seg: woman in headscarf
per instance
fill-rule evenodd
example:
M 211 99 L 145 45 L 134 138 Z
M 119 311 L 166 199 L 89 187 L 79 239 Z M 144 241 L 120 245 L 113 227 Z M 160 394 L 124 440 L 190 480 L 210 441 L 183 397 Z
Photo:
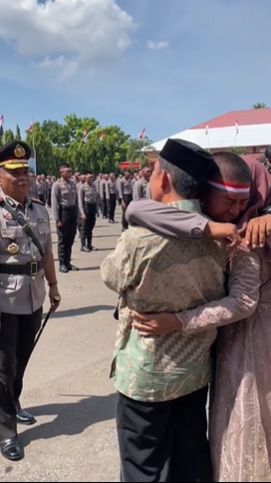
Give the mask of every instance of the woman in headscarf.
M 271 361 L 271 326 L 270 322 L 271 302 L 271 249 L 268 242 L 266 246 L 255 253 L 255 265 L 253 273 L 246 271 L 246 258 L 242 252 L 238 252 L 232 260 L 229 281 L 229 295 L 223 299 L 177 315 L 179 326 L 176 322 L 176 314 L 153 314 L 145 315 L 135 314 L 135 326 L 144 336 L 156 335 L 175 329 L 187 334 L 194 334 L 212 326 L 226 326 L 219 330 L 216 351 L 216 372 L 213 385 L 210 421 L 210 439 L 215 481 L 271 481 L 271 383 L 269 372 Z M 234 204 L 240 229 L 247 225 L 247 237 L 250 245 L 262 244 L 268 234 L 271 215 L 256 218 L 262 214 L 271 202 L 271 177 L 258 162 L 249 163 L 253 179 L 250 192 L 250 200 L 246 207 Z M 218 221 L 232 221 L 231 216 L 230 200 L 234 199 L 233 190 L 238 191 L 242 187 L 233 186 L 227 163 L 231 155 L 227 153 L 219 153 L 214 156 L 221 177 L 216 175 L 210 179 L 210 186 L 204 198 L 206 212 Z M 233 324 L 246 316 L 246 312 L 252 314 L 246 320 Z

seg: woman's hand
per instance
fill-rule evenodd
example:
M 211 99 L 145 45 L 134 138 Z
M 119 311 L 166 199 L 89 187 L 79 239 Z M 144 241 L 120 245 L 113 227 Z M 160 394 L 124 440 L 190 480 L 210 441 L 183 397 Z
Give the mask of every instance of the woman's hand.
M 133 320 L 132 327 L 138 331 L 142 337 L 149 337 L 165 335 L 174 332 L 181 332 L 182 327 L 177 317 L 173 314 L 167 313 L 145 314 L 141 314 L 136 312 L 132 312 L 132 316 Z
M 246 229 L 245 238 L 245 246 L 252 248 L 263 248 L 265 245 L 267 240 L 271 234 L 271 215 L 265 215 L 260 217 L 252 219 L 248 222 Z

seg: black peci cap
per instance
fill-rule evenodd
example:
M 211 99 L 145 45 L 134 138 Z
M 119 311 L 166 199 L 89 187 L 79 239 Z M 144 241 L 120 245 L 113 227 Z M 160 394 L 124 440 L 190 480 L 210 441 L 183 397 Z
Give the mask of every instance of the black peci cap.
M 0 168 L 3 168 L 7 170 L 14 170 L 23 168 L 28 167 L 28 161 L 31 156 L 31 148 L 25 143 L 21 141 L 15 141 L 7 144 L 0 148 Z
M 213 163 L 212 155 L 196 144 L 180 139 L 168 139 L 165 145 L 160 153 L 160 157 L 184 171 L 198 181 L 203 181 L 207 178 Z

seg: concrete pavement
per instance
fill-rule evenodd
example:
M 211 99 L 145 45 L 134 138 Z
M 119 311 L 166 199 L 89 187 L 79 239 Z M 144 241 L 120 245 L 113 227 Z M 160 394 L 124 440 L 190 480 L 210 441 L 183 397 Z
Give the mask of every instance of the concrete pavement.
M 37 424 L 31 427 L 19 426 L 20 438 L 25 450 L 25 459 L 15 463 L 9 462 L 0 456 L 0 481 L 7 482 L 39 482 L 84 481 L 92 482 L 119 481 L 119 461 L 114 416 L 115 394 L 113 383 L 109 379 L 110 365 L 116 329 L 116 323 L 112 315 L 118 296 L 106 288 L 100 278 L 100 265 L 105 256 L 114 248 L 121 231 L 121 224 L 111 225 L 105 220 L 99 220 L 95 232 L 94 245 L 100 250 L 89 254 L 80 252 L 80 244 L 77 236 L 73 252 L 73 263 L 81 268 L 80 272 L 71 272 L 67 274 L 59 274 L 59 284 L 62 297 L 62 302 L 59 310 L 50 320 L 31 359 L 25 378 L 25 385 L 21 401 L 24 408 L 32 412 L 37 417 Z M 56 233 L 53 237 L 55 254 L 56 254 Z M 43 311 L 48 310 L 48 300 Z M 117 220 L 121 221 L 119 212 Z

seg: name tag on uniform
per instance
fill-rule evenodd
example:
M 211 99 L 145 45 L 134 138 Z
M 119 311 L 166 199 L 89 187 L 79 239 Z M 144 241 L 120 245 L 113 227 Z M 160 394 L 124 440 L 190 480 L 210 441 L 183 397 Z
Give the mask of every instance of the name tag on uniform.
M 18 227 L 11 228 L 7 226 L 7 228 L 5 228 L 1 229 L 1 235 L 3 238 L 7 238 L 14 239 L 19 237 L 23 237 L 23 230 L 22 228 L 17 226 Z

